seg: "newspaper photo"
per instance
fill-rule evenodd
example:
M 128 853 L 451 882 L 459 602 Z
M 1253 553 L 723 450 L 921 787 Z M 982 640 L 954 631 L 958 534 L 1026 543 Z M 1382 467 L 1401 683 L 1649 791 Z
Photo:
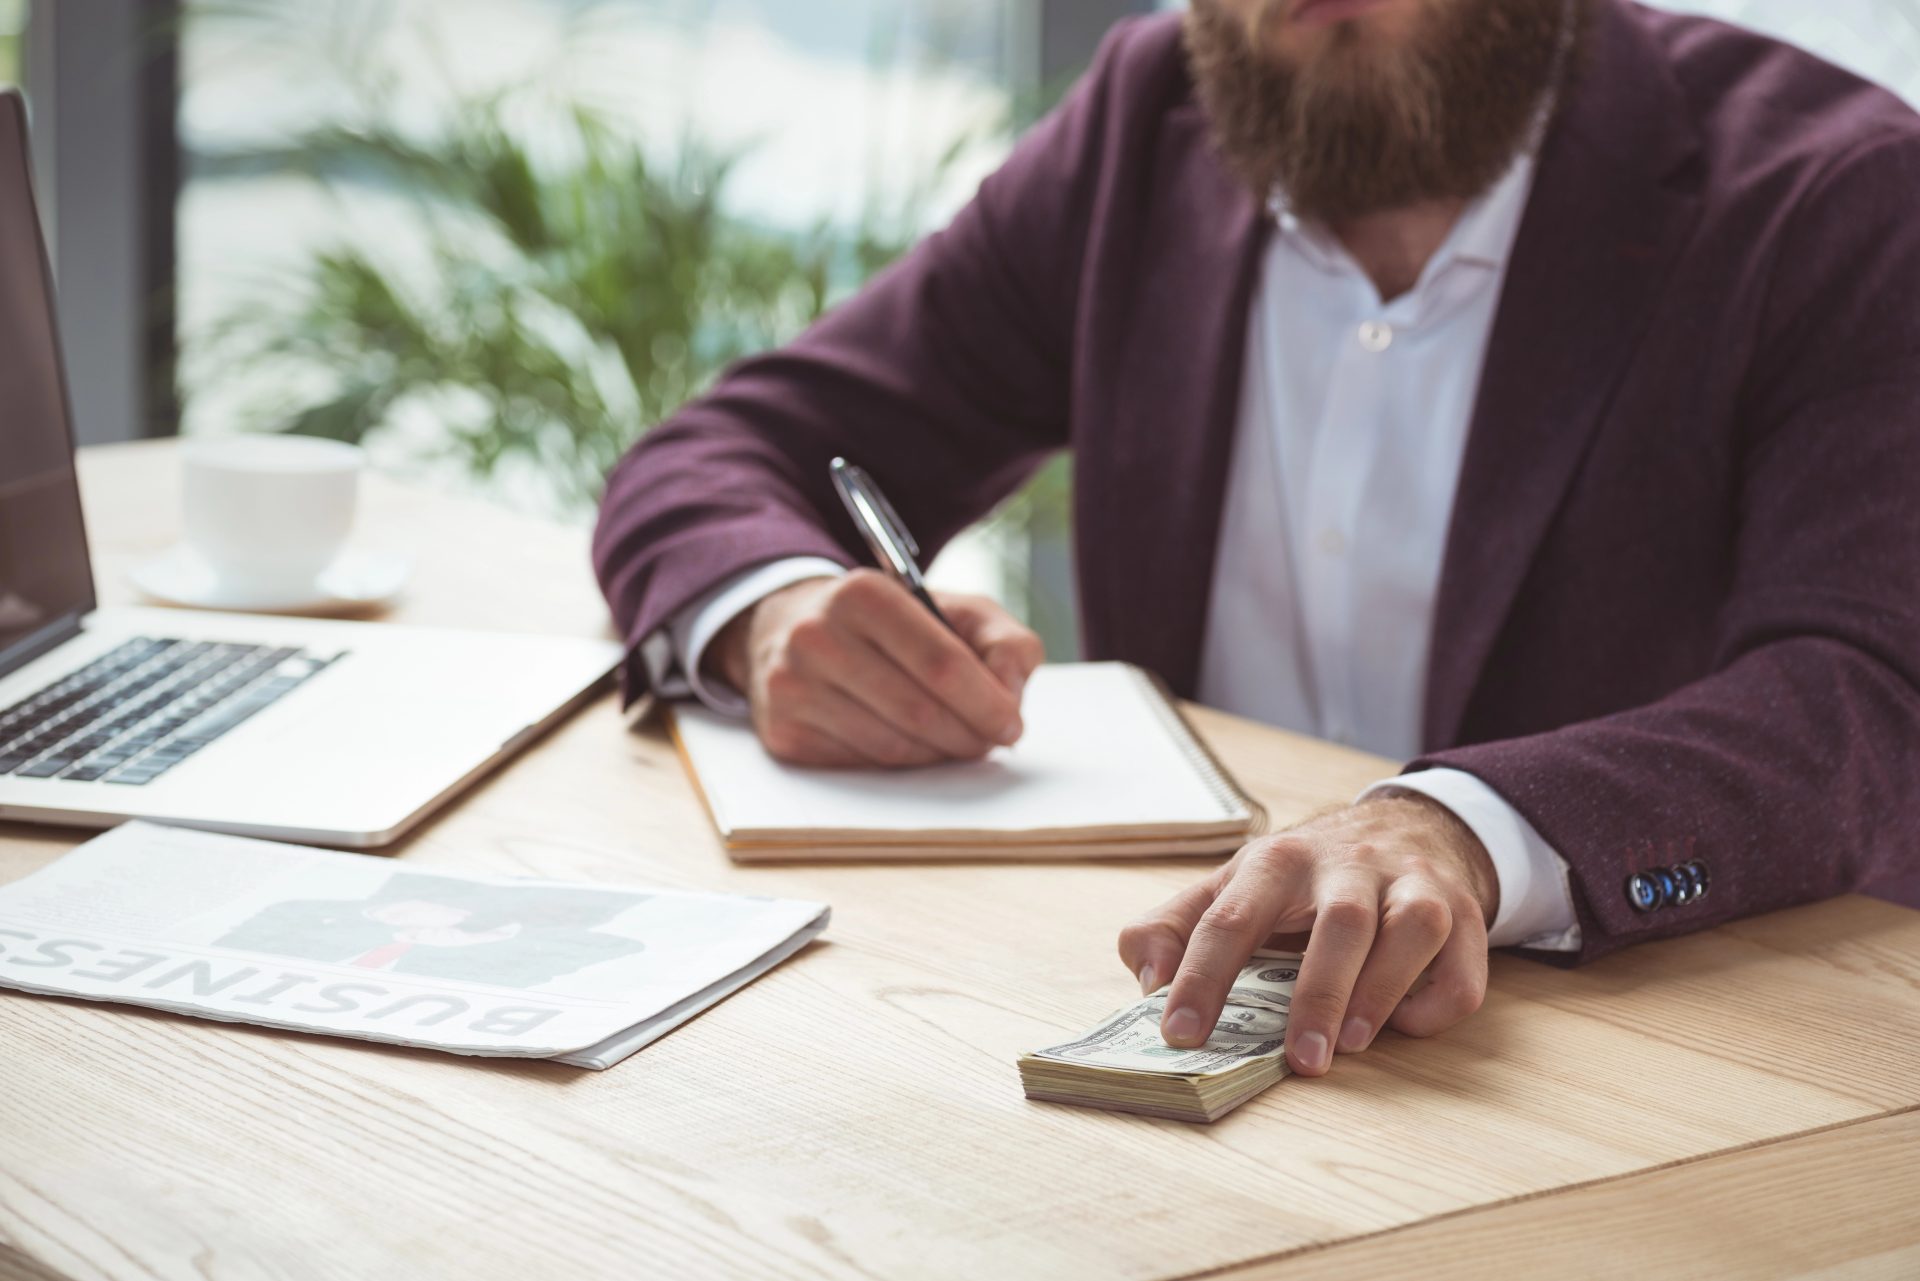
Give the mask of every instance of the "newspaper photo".
M 394 860 L 133 822 L 104 833 L 16 883 L 0 886 L 0 988 L 144 1006 L 200 1017 L 479 1055 L 548 1058 L 593 1069 L 610 1066 L 750 982 L 797 951 L 826 927 L 830 909 L 821 903 L 415 870 Z

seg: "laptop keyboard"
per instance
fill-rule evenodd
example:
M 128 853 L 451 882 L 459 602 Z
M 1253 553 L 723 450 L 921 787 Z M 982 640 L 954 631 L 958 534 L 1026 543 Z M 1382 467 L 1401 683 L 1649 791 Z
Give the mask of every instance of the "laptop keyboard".
M 0 713 L 0 775 L 101 782 L 133 786 L 146 784 L 302 684 L 340 655 L 318 658 L 295 648 L 140 637 L 128 641 Z

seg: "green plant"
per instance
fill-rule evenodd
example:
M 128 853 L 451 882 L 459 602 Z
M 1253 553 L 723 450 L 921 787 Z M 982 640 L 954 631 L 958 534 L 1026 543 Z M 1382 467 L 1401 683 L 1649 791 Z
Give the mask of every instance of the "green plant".
M 0 0 L 0 84 L 17 83 L 21 74 L 20 57 L 21 37 L 27 17 L 26 0 Z
M 422 144 L 377 127 L 330 127 L 299 139 L 290 153 L 315 174 L 377 178 L 417 200 L 420 247 L 405 264 L 383 247 L 345 239 L 314 254 L 297 291 L 255 298 L 226 317 L 205 344 L 213 368 L 247 367 L 259 382 L 286 389 L 264 395 L 253 411 L 260 425 L 356 441 L 395 427 L 407 409 L 433 414 L 443 434 L 426 449 L 455 457 L 483 478 L 511 458 L 537 465 L 563 507 L 590 504 L 607 470 L 644 427 L 668 415 L 732 360 L 782 340 L 825 308 L 838 246 L 823 234 L 793 237 L 746 225 L 721 208 L 728 163 L 690 144 L 664 169 L 583 111 L 566 116 L 562 162 L 542 167 L 504 123 L 499 102 L 488 101 L 463 106 L 444 136 Z
M 307 130 L 282 146 L 204 159 L 202 171 L 232 176 L 301 172 L 347 205 L 364 192 L 402 193 L 415 213 L 398 245 L 345 234 L 312 254 L 291 279 L 254 292 L 190 344 L 188 391 L 236 378 L 251 389 L 240 425 L 391 444 L 446 460 L 484 479 L 510 465 L 539 478 L 554 507 L 577 513 L 589 508 L 608 469 L 640 433 L 703 389 L 727 363 L 785 340 L 902 250 L 924 229 L 924 204 L 957 157 L 1003 123 L 985 120 L 938 156 L 897 209 L 869 208 L 857 228 L 781 231 L 733 215 L 723 199 L 733 160 L 687 139 L 664 161 L 581 105 L 555 102 L 535 84 L 479 96 L 449 92 L 434 130 L 403 132 L 391 126 L 395 90 L 406 71 L 381 64 L 367 21 L 315 31 L 308 16 L 261 0 L 197 6 L 197 13 L 259 25 L 271 40 L 323 39 L 360 108 L 356 121 Z
M 385 454 L 445 463 L 480 480 L 534 481 L 540 504 L 578 517 L 590 511 L 610 467 L 643 431 L 705 388 L 730 361 L 781 343 L 916 240 L 951 169 L 975 145 L 1005 137 L 1038 116 L 1065 85 L 1011 97 L 1005 116 L 962 129 L 888 208 L 869 204 L 855 227 L 778 230 L 733 215 L 725 198 L 733 159 L 686 139 L 665 160 L 579 103 L 557 102 L 537 82 L 479 95 L 444 86 L 433 126 L 399 130 L 391 121 L 421 117 L 394 107 L 433 67 L 391 65 L 379 56 L 381 24 L 395 15 L 376 0 L 312 9 L 273 0 L 204 0 L 189 7 L 187 22 L 216 18 L 274 50 L 317 49 L 319 69 L 346 91 L 350 119 L 307 130 L 276 146 L 196 157 L 199 180 L 302 174 L 335 199 L 343 231 L 302 259 L 289 278 L 266 279 L 208 329 L 190 335 L 183 372 L 187 392 L 244 388 L 238 427 L 310 433 L 379 446 Z M 1064 545 L 1069 486 L 1059 460 L 995 515 L 1013 607 L 1040 624 L 1059 653 L 1072 649 L 1070 592 L 1057 572 L 1029 576 L 1029 541 Z M 370 196 L 386 201 L 401 234 L 376 238 L 352 231 L 351 213 Z M 869 109 L 883 117 L 914 111 L 895 79 Z M 868 52 L 874 66 L 895 66 L 896 47 L 884 40 Z

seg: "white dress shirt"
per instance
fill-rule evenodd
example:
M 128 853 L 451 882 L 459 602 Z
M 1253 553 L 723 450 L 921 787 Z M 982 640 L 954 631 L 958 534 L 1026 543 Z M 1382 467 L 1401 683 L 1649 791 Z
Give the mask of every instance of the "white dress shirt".
M 1200 665 L 1199 701 L 1259 720 L 1402 759 L 1419 753 L 1432 617 L 1452 502 L 1505 265 L 1531 186 L 1533 159 L 1523 153 L 1501 181 L 1466 209 L 1412 290 L 1387 303 L 1335 237 L 1278 209 L 1250 316 L 1243 387 Z M 1484 843 L 1499 879 L 1500 903 L 1489 942 L 1573 951 L 1580 943 L 1564 863 L 1531 825 L 1483 781 L 1462 771 L 1437 769 L 1375 783 L 1418 791 L 1450 808 Z M 792 557 L 744 571 L 693 602 L 640 646 L 655 691 L 666 697 L 694 695 L 721 711 L 745 714 L 737 692 L 700 678 L 705 645 L 740 611 L 783 585 L 842 572 L 831 560 Z
M 1197 690 L 1200 702 L 1398 759 L 1419 754 L 1432 618 L 1458 475 L 1508 256 L 1530 193 L 1534 159 L 1523 152 L 1499 182 L 1466 208 L 1411 290 L 1388 302 L 1334 236 L 1275 205 L 1277 227 L 1266 248 L 1248 326 L 1239 419 L 1224 504 Z M 1531 825 L 1483 781 L 1460 770 L 1435 769 L 1376 783 L 1418 791 L 1452 809 L 1486 846 L 1500 883 L 1500 906 L 1489 932 L 1491 943 L 1572 950 L 1580 944 L 1564 863 Z

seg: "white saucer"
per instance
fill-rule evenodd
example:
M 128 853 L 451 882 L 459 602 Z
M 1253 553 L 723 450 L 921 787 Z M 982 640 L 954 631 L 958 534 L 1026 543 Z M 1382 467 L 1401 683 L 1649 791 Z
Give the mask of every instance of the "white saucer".
M 221 582 L 217 574 L 183 543 L 157 556 L 134 567 L 127 576 L 133 585 L 148 596 L 167 604 L 214 610 L 275 613 L 295 613 L 357 611 L 385 605 L 396 599 L 408 576 L 411 562 L 400 554 L 350 548 L 306 585 L 268 591 L 238 588 Z

